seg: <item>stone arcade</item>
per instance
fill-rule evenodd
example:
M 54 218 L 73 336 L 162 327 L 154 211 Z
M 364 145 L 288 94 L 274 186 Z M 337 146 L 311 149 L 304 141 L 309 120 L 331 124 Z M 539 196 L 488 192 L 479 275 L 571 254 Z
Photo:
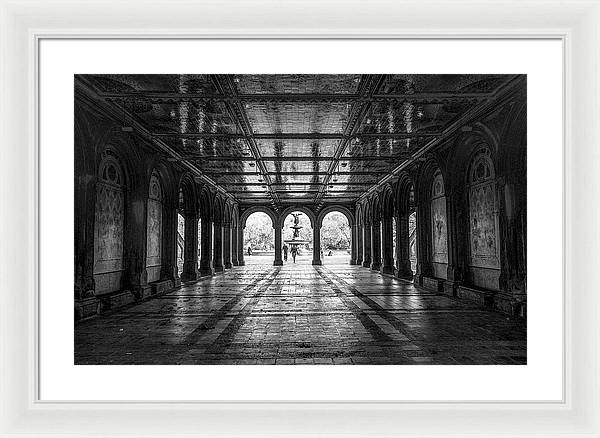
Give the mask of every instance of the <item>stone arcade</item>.
M 522 75 L 76 75 L 75 80 L 75 363 L 524 363 L 526 359 L 526 77 Z M 350 265 L 322 266 L 320 227 L 324 217 L 333 210 L 345 214 L 351 229 Z M 290 267 L 282 261 L 282 230 L 285 218 L 294 211 L 308 216 L 312 227 L 312 265 Z M 275 253 L 270 266 L 245 266 L 244 229 L 248 216 L 263 211 L 273 220 Z M 160 342 L 144 338 L 144 329 Z

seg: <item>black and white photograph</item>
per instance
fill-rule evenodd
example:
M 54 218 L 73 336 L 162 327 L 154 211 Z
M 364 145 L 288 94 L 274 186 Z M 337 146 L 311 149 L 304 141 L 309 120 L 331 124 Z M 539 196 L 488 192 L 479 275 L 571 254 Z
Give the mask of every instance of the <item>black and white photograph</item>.
M 527 74 L 405 74 L 401 72 L 374 74 L 140 74 L 75 74 L 74 83 L 74 365 L 527 365 Z

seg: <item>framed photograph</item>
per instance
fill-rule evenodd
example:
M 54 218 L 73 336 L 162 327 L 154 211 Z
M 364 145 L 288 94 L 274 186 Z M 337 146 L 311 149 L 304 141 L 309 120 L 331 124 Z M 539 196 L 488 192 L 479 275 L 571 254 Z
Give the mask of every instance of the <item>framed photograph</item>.
M 329 1 L 282 4 L 268 1 L 211 3 L 157 2 L 67 4 L 53 1 L 1 4 L 2 105 L 1 310 L 0 436 L 125 436 L 129 435 L 276 436 L 600 436 L 598 300 L 594 285 L 600 251 L 598 158 L 600 3 L 507 2 L 500 4 L 405 2 L 343 3 Z

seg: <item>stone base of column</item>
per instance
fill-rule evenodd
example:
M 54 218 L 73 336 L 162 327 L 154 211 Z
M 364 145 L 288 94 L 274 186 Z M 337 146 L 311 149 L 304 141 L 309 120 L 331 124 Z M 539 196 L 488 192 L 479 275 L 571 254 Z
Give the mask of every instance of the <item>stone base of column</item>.
M 219 273 L 224 271 L 224 266 L 214 266 L 214 271 L 215 273 Z
M 381 264 L 377 262 L 373 262 L 370 267 L 372 271 L 380 271 L 381 267 Z
M 353 259 L 352 258 L 349 262 L 350 265 L 356 265 L 357 263 L 357 261 Z
M 414 279 L 414 275 L 412 271 L 408 271 L 408 272 L 400 270 L 398 272 L 397 270 L 396 276 L 401 279 L 408 280 L 412 280 Z
M 211 276 L 213 275 L 213 269 L 209 267 L 205 267 L 207 268 L 201 268 L 200 270 L 200 274 L 202 277 Z
M 312 260 L 312 265 L 322 265 L 322 261 L 320 260 Z
M 364 261 L 362 264 L 363 267 L 370 268 L 371 264 L 371 262 L 369 261 Z
M 177 277 L 171 281 L 173 281 L 173 287 L 176 288 L 181 286 L 181 279 L 178 277 Z
M 232 263 L 233 266 L 239 266 L 239 264 L 238 260 L 233 260 Z
M 196 281 L 199 277 L 199 273 L 197 271 L 193 271 L 189 272 L 184 271 L 183 273 L 182 271 L 181 278 L 180 276 L 182 282 Z
M 242 261 L 238 261 L 238 266 L 245 266 L 246 264 L 245 265 L 245 260 L 240 260 Z
M 361 266 L 363 261 L 361 260 L 363 259 L 357 259 L 355 264 L 359 266 Z
M 224 267 L 226 269 L 231 269 L 233 266 L 234 265 L 230 262 L 225 262 Z
M 386 265 L 381 268 L 381 273 L 383 274 L 394 275 L 395 273 L 395 269 L 394 267 L 390 265 Z
M 283 266 L 283 260 L 274 260 L 273 265 L 276 266 Z

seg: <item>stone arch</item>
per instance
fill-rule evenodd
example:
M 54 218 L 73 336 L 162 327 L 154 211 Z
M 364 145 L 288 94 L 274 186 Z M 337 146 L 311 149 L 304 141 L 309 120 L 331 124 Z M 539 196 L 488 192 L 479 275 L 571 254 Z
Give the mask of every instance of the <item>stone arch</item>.
M 370 203 L 371 224 L 381 221 L 382 214 L 381 207 L 381 203 L 380 199 L 379 194 L 374 194 L 370 199 L 369 203 Z
M 239 217 L 239 224 L 242 229 L 246 227 L 246 222 L 249 216 L 254 213 L 259 212 L 265 213 L 271 218 L 272 222 L 273 228 L 278 224 L 278 218 L 274 211 L 267 207 L 261 206 L 254 206 L 244 210 Z
M 93 249 L 93 274 L 95 285 L 95 292 L 99 294 L 117 291 L 123 287 L 127 256 L 126 252 L 127 240 L 127 222 L 126 200 L 129 184 L 127 168 L 123 164 L 121 157 L 112 145 L 107 145 L 100 155 L 96 172 L 96 186 Z
M 401 174 L 396 187 L 396 194 L 395 205 L 397 213 L 398 214 L 408 213 L 415 205 L 416 200 L 415 185 L 412 177 L 406 172 Z
M 211 220 L 213 212 L 213 197 L 210 191 L 206 186 L 201 189 L 200 195 L 198 199 L 199 213 L 202 220 Z
M 394 216 L 396 211 L 395 201 L 395 197 L 392 188 L 390 184 L 386 184 L 383 189 L 381 193 L 381 216 L 386 218 L 390 218 Z
M 218 195 L 214 197 L 213 208 L 213 213 L 214 223 L 220 226 L 223 222 L 225 211 L 225 207 L 221 198 Z
M 179 180 L 178 189 L 178 208 L 188 214 L 195 214 L 198 209 L 198 198 L 196 192 L 195 182 L 191 173 L 187 172 L 182 174 Z
M 316 222 L 316 218 L 314 212 L 308 208 L 303 206 L 292 206 L 285 209 L 280 213 L 279 218 L 277 222 L 279 228 L 283 228 L 284 222 L 286 217 L 290 214 L 295 211 L 299 211 L 307 215 L 310 221 L 311 227 L 315 229 Z
M 343 206 L 339 205 L 330 205 L 320 211 L 318 215 L 316 221 L 318 229 L 322 226 L 322 221 L 326 215 L 332 212 L 337 212 L 341 213 L 345 215 L 348 221 L 349 226 L 352 227 L 355 221 L 353 213 L 347 208 Z

